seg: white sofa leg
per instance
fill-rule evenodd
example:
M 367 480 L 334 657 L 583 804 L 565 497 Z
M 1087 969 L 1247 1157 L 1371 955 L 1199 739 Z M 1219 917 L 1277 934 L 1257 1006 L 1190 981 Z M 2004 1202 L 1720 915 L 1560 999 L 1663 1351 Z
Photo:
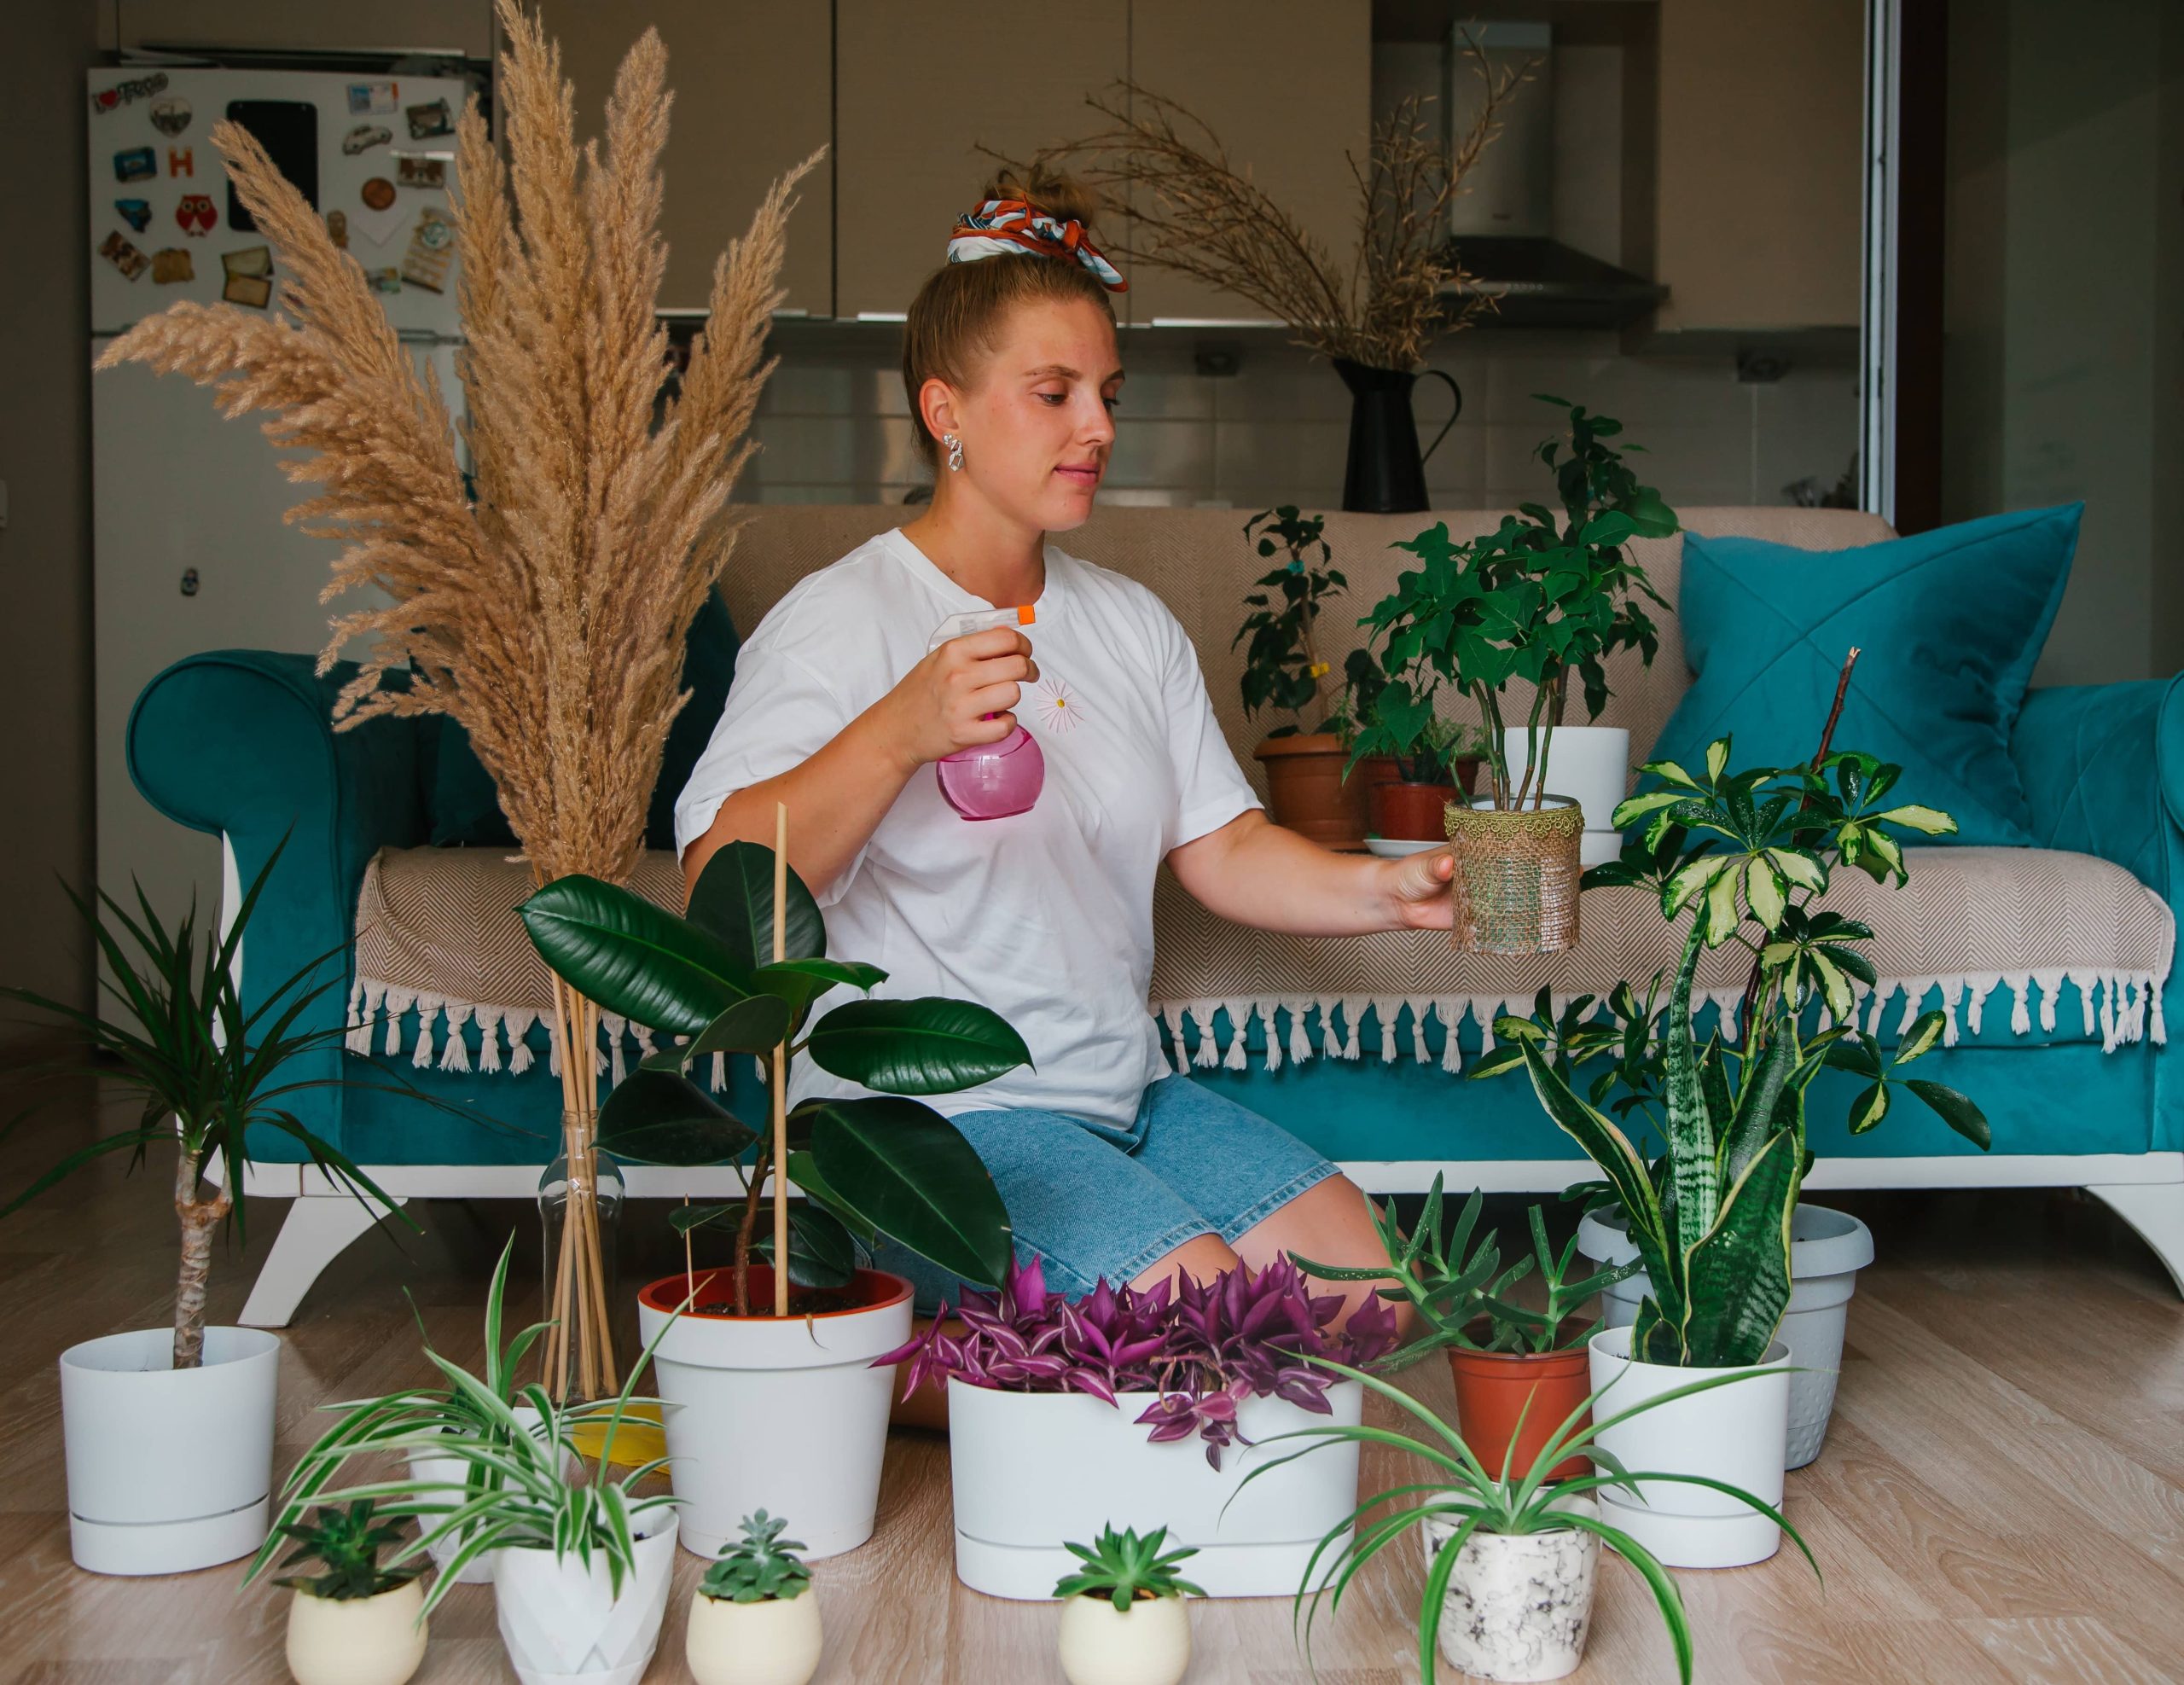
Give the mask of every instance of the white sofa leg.
M 2168 1182 L 2086 1185 L 2086 1191 L 2101 1200 L 2146 1241 L 2170 1275 L 2180 1294 L 2184 1296 L 2184 1183 Z
M 374 1226 L 377 1214 L 362 1200 L 344 1194 L 295 1196 L 254 1282 L 239 1320 L 243 1327 L 279 1328 L 288 1326 L 299 1304 L 322 1270 L 353 1241 Z M 392 1202 L 398 1206 L 407 1201 L 398 1195 Z

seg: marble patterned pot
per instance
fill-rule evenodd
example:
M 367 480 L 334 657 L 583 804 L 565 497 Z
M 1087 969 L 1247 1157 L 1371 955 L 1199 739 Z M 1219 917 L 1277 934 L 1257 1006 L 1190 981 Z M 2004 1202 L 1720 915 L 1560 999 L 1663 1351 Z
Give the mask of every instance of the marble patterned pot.
M 1437 1644 L 1443 1659 L 1470 1676 L 1499 1682 L 1560 1680 L 1576 1670 L 1582 1659 L 1589 1632 L 1600 1543 L 1594 1533 L 1571 1528 L 1517 1537 L 1476 1532 L 1463 1546 L 1444 1595 Z M 1435 1517 L 1422 1524 L 1421 1534 L 1429 1563 L 1457 1529 L 1454 1518 Z M 1560 1508 L 1596 1516 L 1597 1505 L 1581 1494 L 1562 1501 Z

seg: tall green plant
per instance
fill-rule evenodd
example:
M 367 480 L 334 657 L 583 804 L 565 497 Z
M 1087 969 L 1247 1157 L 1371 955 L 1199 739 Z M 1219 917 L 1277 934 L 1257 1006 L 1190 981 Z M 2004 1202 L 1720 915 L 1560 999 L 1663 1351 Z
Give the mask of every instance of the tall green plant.
M 776 1166 L 770 1136 L 735 1118 L 687 1075 L 691 1061 L 713 1054 L 769 1055 L 781 1047 L 783 1078 L 804 1055 L 828 1072 L 876 1092 L 864 1098 L 810 1098 L 787 1112 L 787 1171 L 806 1197 L 790 1228 L 790 1278 L 814 1286 L 838 1284 L 854 1264 L 848 1240 L 884 1235 L 973 1282 L 999 1284 L 1013 1257 L 1009 1219 L 992 1177 L 958 1129 L 915 1097 L 961 1091 L 1031 1061 L 1022 1037 L 989 1008 L 944 997 L 847 1000 L 812 1020 L 817 998 L 839 985 L 868 995 L 887 974 L 872 964 L 828 958 L 822 909 L 793 870 L 785 874 L 785 960 L 770 962 L 775 857 L 770 848 L 737 841 L 709 859 L 679 917 L 622 888 L 581 875 L 556 880 L 518 909 L 541 956 L 574 989 L 604 1008 L 683 1042 L 657 1051 L 610 1094 L 600 1113 L 599 1144 L 619 1158 L 683 1167 L 741 1160 L 745 1197 L 735 1206 L 697 1208 L 680 1219 L 686 1228 L 730 1218 L 737 1224 L 733 1277 L 739 1314 L 748 1310 L 748 1267 L 761 1252 L 757 1229 L 760 1196 Z
M 135 1166 L 154 1151 L 175 1151 L 173 1202 L 181 1232 L 171 1363 L 177 1370 L 200 1365 L 212 1236 L 225 1223 L 245 1235 L 245 1208 L 235 1197 L 250 1163 L 253 1129 L 288 1136 L 337 1185 L 387 1211 L 397 1209 L 376 1185 L 340 1150 L 305 1127 L 285 1102 L 305 1089 L 336 1085 L 340 1078 L 282 1080 L 290 1060 L 342 1043 L 342 1026 L 298 1031 L 296 1023 L 323 994 L 343 983 L 338 969 L 312 984 L 338 950 L 304 965 L 246 1010 L 235 980 L 236 958 L 265 886 L 287 843 L 284 838 L 247 888 L 224 937 L 199 928 L 195 904 L 170 928 L 137 886 L 136 917 L 102 890 L 96 905 L 67 891 L 106 964 L 98 986 L 111 1001 L 103 1017 L 24 988 L 0 988 L 0 998 L 32 1008 L 57 1023 L 70 1042 L 65 1054 L 29 1067 L 36 1074 L 83 1076 L 116 1084 L 136 1102 L 136 1121 L 70 1153 L 0 1209 L 0 1217 L 10 1214 L 88 1163 L 125 1150 Z M 26 1112 L 0 1130 L 0 1141 L 24 1123 Z M 100 913 L 101 905 L 129 939 L 126 946 Z M 203 1184 L 217 1165 L 217 1184 L 208 1194 Z
M 1348 584 L 1345 573 L 1331 566 L 1332 551 L 1323 537 L 1324 516 L 1304 516 L 1295 505 L 1283 505 L 1254 514 L 1242 530 L 1263 559 L 1286 554 L 1287 560 L 1260 578 L 1244 601 L 1252 612 L 1246 615 L 1230 646 L 1247 643 L 1240 687 L 1247 718 L 1266 707 L 1297 717 L 1268 733 L 1270 739 L 1298 734 L 1308 708 L 1322 715 L 1317 730 L 1350 728 L 1345 710 L 1327 701 L 1330 665 L 1318 655 L 1316 624 L 1327 601 L 1342 594 Z M 1314 549 L 1318 552 L 1318 566 L 1308 560 Z
M 1479 710 L 1494 805 L 1503 811 L 1544 802 L 1553 737 L 1573 683 L 1583 689 L 1589 717 L 1596 717 L 1608 699 L 1605 659 L 1618 650 L 1635 648 L 1650 665 L 1658 635 L 1640 598 L 1666 607 L 1626 547 L 1633 537 L 1663 537 L 1679 531 L 1676 516 L 1653 488 L 1641 484 L 1611 440 L 1622 433 L 1621 422 L 1542 393 L 1567 413 L 1568 436 L 1544 440 L 1535 454 L 1554 474 L 1562 514 L 1528 503 L 1486 536 L 1459 543 L 1443 522 L 1396 546 L 1417 556 L 1422 566 L 1398 575 L 1397 587 L 1361 622 L 1380 643 L 1380 660 L 1390 681 L 1352 756 L 1391 752 L 1433 713 L 1442 685 L 1457 687 Z M 1503 706 L 1507 687 L 1521 680 L 1533 688 L 1521 729 Z M 1520 729 L 1527 741 L 1526 771 L 1513 783 L 1507 748 L 1509 732 Z

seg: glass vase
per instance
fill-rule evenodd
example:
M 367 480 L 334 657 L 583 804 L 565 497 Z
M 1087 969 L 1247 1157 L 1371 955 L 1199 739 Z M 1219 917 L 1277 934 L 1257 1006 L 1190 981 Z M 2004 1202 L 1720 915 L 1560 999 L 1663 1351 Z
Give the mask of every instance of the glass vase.
M 612 1338 L 612 1316 L 617 1302 L 616 1243 L 626 1188 L 620 1167 L 610 1155 L 595 1148 L 572 1155 L 565 1152 L 546 1166 L 539 1180 L 537 1199 L 543 1229 L 543 1319 L 561 1324 L 539 1339 L 540 1378 L 550 1395 L 566 1403 L 584 1403 L 611 1397 L 619 1390 L 622 1367 Z

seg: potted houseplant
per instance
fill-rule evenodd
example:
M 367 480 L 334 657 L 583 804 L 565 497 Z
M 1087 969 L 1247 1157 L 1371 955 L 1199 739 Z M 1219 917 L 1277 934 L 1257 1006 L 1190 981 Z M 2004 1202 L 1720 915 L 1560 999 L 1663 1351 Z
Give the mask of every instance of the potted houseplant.
M 1404 1451 L 1426 1466 L 1426 1478 L 1372 1494 L 1321 1543 L 1296 1594 L 1298 1611 L 1310 1599 L 1301 1636 L 1308 1662 L 1321 1594 L 1335 1607 L 1359 1570 L 1414 1526 L 1420 1531 L 1428 1565 L 1419 1615 L 1419 1670 L 1427 1685 L 1437 1679 L 1436 1653 L 1468 1675 L 1495 1681 L 1530 1682 L 1561 1678 L 1577 1667 L 1587 1640 L 1600 1546 L 1604 1543 L 1640 1574 L 1656 1600 L 1675 1649 L 1682 1680 L 1689 1685 L 1693 1653 L 1687 1616 L 1674 1580 L 1643 1543 L 1603 1517 L 1599 1500 L 1610 1494 L 1696 1485 L 1763 1515 L 1788 1533 L 1818 1574 L 1809 1548 L 1774 1506 L 1751 1493 L 1686 1474 L 1632 1473 L 1606 1446 L 1604 1437 L 1665 1406 L 1728 1387 L 1742 1392 L 1758 1378 L 1750 1370 L 1697 1379 L 1591 1421 L 1614 1383 L 1596 1389 L 1554 1427 L 1531 1473 L 1519 1476 L 1507 1460 L 1496 1467 L 1482 1462 L 1461 1434 L 1409 1395 L 1374 1376 L 1343 1370 L 1423 1425 L 1429 1437 L 1342 1423 L 1310 1426 L 1282 1437 L 1308 1442 L 1295 1457 L 1363 1441 Z M 1600 1472 L 1557 1485 L 1545 1467 L 1572 1460 L 1597 1463 Z M 1397 1500 L 1422 1499 L 1352 1531 L 1368 1513 Z
M 1163 1553 L 1168 1529 L 1161 1527 L 1141 1537 L 1132 1529 L 1118 1532 L 1111 1524 L 1102 1529 L 1092 1545 L 1066 1542 L 1065 1547 L 1082 1565 L 1056 1583 L 1053 1595 L 1063 1602 L 1058 1643 L 1061 1667 L 1069 1685 L 1178 1685 L 1190 1665 L 1191 1638 L 1186 1595 L 1205 1595 L 1201 1588 L 1179 1577 L 1176 1565 L 1198 1553 L 1189 1546 Z
M 686 1660 L 698 1685 L 805 1685 L 816 1670 L 822 1648 L 821 1617 L 799 1541 L 781 1537 L 786 1521 L 761 1511 L 743 1519 L 741 1538 L 728 1544 L 709 1566 L 691 1602 L 686 1631 Z
M 1697 773 L 1663 762 L 1646 769 L 1663 786 L 1622 805 L 1618 822 L 1647 824 L 1618 862 L 1589 873 L 1586 882 L 1641 885 L 1660 892 L 1664 908 L 1697 907 L 1706 946 L 1737 940 L 1754 955 L 1738 1028 L 1745 1079 L 1775 1084 L 1802 1139 L 1810 1085 L 1824 1067 L 1852 1073 L 1865 1085 L 1850 1100 L 1847 1124 L 1856 1134 L 1879 1124 L 1899 1093 L 1914 1097 L 1984 1151 L 1992 1138 L 1984 1113 L 1968 1096 L 1902 1071 L 1939 1043 L 1946 1020 L 1938 1009 L 1919 1016 L 1889 1052 L 1852 1033 L 1856 983 L 1871 986 L 1876 973 L 1862 951 L 1873 928 L 1818 904 L 1833 873 L 1849 866 L 1901 884 L 1904 863 L 1893 828 L 1937 835 L 1955 828 L 1947 813 L 1890 800 L 1899 770 L 1861 754 L 1821 752 L 1804 769 L 1728 773 L 1728 740 L 1722 740 Z M 1515 1066 L 1531 1045 L 1565 1088 L 1574 1088 L 1579 1066 L 1603 1064 L 1588 1087 L 1591 1103 L 1647 1123 L 1670 1142 L 1669 1051 L 1691 1033 L 1675 1002 L 1658 1007 L 1658 981 L 1641 996 L 1625 984 L 1610 994 L 1605 1018 L 1588 1020 L 1582 998 L 1555 1019 L 1543 999 L 1531 1020 L 1502 1019 L 1496 1026 L 1503 1044 L 1473 1066 L 1483 1076 Z M 1854 1217 L 1799 1202 L 1790 1223 L 1791 1293 L 1780 1330 L 1792 1353 L 1787 1467 L 1800 1467 L 1818 1455 L 1827 1427 L 1856 1272 L 1873 1258 L 1872 1235 Z M 1580 1249 L 1605 1264 L 1644 1260 L 1627 1213 L 1608 1199 L 1580 1224 Z M 1722 1037 L 1695 1051 L 1703 1095 L 1722 1097 L 1742 1093 Z M 1609 1287 L 1605 1307 L 1611 1326 L 1635 1322 L 1652 1288 L 1648 1274 Z M 1832 1027 L 1805 1035 L 1802 1025 L 1823 1007 Z
M 1593 1324 L 1574 1318 L 1580 1307 L 1640 1270 L 1635 1258 L 1578 1280 L 1571 1277 L 1579 1244 L 1574 1236 L 1558 1256 L 1548 1242 L 1542 1211 L 1535 1205 L 1527 1212 L 1532 1249 L 1502 1270 L 1497 1237 L 1490 1233 L 1472 1244 L 1483 1200 L 1477 1190 L 1466 1203 L 1445 1245 L 1441 1239 L 1442 1179 L 1438 1173 L 1409 1237 L 1405 1237 L 1391 1210 L 1376 1214 L 1375 1221 L 1388 1261 L 1385 1268 L 1328 1267 L 1292 1254 L 1299 1267 L 1320 1280 L 1385 1281 L 1381 1297 L 1406 1299 L 1414 1306 L 1425 1332 L 1405 1350 L 1405 1355 L 1447 1347 L 1462 1438 L 1480 1462 L 1527 1474 L 1558 1424 L 1580 1409 L 1591 1387 L 1586 1345 Z M 1545 1288 L 1545 1305 L 1536 1308 L 1516 1304 L 1511 1291 L 1536 1268 Z M 1549 1479 L 1571 1479 L 1586 1473 L 1585 1459 L 1573 1453 L 1548 1470 Z
M 613 1399 L 563 1403 L 537 1381 L 520 1387 L 514 1404 L 494 1386 L 427 1347 L 425 1354 L 446 1382 L 447 1394 L 419 1387 L 340 1406 L 340 1419 L 300 1459 L 286 1488 L 283 1528 L 311 1501 L 324 1506 L 368 1500 L 386 1505 L 386 1514 L 418 1516 L 426 1531 L 390 1559 L 393 1568 L 448 1541 L 456 1547 L 424 1598 L 419 1618 L 429 1618 L 473 1559 L 490 1554 L 500 1633 L 521 1685 L 543 1685 L 572 1678 L 635 1685 L 653 1654 L 667 1598 L 677 1537 L 675 1496 L 640 1490 L 664 1467 L 665 1459 L 645 1461 L 613 1479 L 616 1438 L 635 1423 L 636 1386 L 653 1352 L 641 1355 Z M 461 1473 L 335 1485 L 354 1459 L 422 1453 L 460 1465 Z M 498 1353 L 508 1252 L 504 1251 L 486 1302 L 487 1351 Z M 551 1325 L 526 1328 L 508 1349 L 515 1362 L 534 1349 Z M 249 1578 L 264 1571 L 283 1537 L 278 1530 L 262 1546 Z
M 274 1583 L 293 1589 L 286 1635 L 286 1662 L 298 1685 L 404 1685 L 421 1662 L 427 1640 L 419 1566 L 395 1569 L 380 1565 L 378 1553 L 398 1543 L 403 1532 L 399 1523 L 375 1518 L 373 1501 L 363 1498 L 340 1508 L 322 1508 L 314 1521 L 285 1523 L 277 1532 L 299 1546 L 281 1565 L 285 1569 L 315 1561 L 322 1572 L 281 1578 Z
M 174 1153 L 174 1206 L 182 1239 L 171 1327 L 112 1333 L 71 1346 L 59 1359 L 72 1549 L 78 1566 L 123 1575 L 177 1573 L 248 1556 L 265 1536 L 280 1339 L 268 1330 L 205 1325 L 213 1235 L 228 1224 L 242 1238 L 245 1212 L 236 1194 L 250 1162 L 253 1130 L 287 1136 L 323 1172 L 357 1197 L 394 1209 L 375 1185 L 338 1149 L 302 1126 L 284 1101 L 327 1079 L 283 1080 L 287 1060 L 340 1039 L 342 1028 L 298 1032 L 293 1026 L 311 1002 L 341 981 L 338 970 L 318 980 L 321 962 L 304 967 L 246 1010 L 235 983 L 236 957 L 281 851 L 277 846 L 243 896 L 224 935 L 199 929 L 195 907 L 170 928 L 139 892 L 136 917 L 102 892 L 98 901 L 127 938 L 126 946 L 96 907 L 70 893 L 111 973 L 103 1018 L 23 989 L 0 989 L 0 996 L 56 1019 L 75 1046 L 43 1069 L 96 1076 L 133 1097 L 136 1121 L 72 1153 L 3 1207 L 13 1212 L 83 1165 L 115 1153 Z
M 1330 564 L 1332 551 L 1323 537 L 1324 516 L 1304 516 L 1294 505 L 1282 505 L 1253 515 L 1242 530 L 1264 559 L 1287 555 L 1244 599 L 1249 611 L 1231 644 L 1246 646 L 1240 687 L 1247 718 L 1267 708 L 1292 717 L 1271 730 L 1253 752 L 1266 771 L 1269 809 L 1274 822 L 1333 849 L 1356 848 L 1365 834 L 1364 784 L 1347 779 L 1345 764 L 1351 729 L 1342 694 L 1330 700 L 1331 665 L 1320 654 L 1315 630 L 1323 606 L 1346 589 L 1346 577 Z M 1308 713 L 1318 715 L 1320 723 L 1307 731 L 1304 723 Z M 1317 549 L 1317 566 L 1309 557 Z
M 912 1286 L 902 1277 L 858 1266 L 856 1241 L 882 1233 L 968 1281 L 998 1283 L 1013 1257 L 1008 1217 L 992 1179 L 960 1130 L 916 1097 L 971 1088 L 1029 1060 L 1022 1038 L 989 1008 L 951 999 L 852 999 L 814 1014 L 830 991 L 868 991 L 886 978 L 876 966 L 828 957 L 825 923 L 813 897 L 787 864 L 785 815 L 774 848 L 731 843 L 707 861 L 679 918 L 617 886 L 579 876 L 549 883 L 519 909 L 538 952 L 571 987 L 608 1010 L 682 1041 L 653 1053 L 603 1102 L 599 1141 L 619 1159 L 677 1165 L 738 1163 L 746 1190 L 733 1205 L 677 1214 L 687 1232 L 723 1219 L 735 1224 L 732 1262 L 661 1278 L 639 1294 L 640 1328 L 656 1356 L 671 1466 L 690 1548 L 713 1555 L 756 1508 L 795 1516 L 816 1559 L 852 1548 L 870 1537 L 892 1386 L 871 1363 L 909 1335 Z M 685 1072 L 689 1061 L 721 1052 L 759 1055 L 770 1073 L 771 1125 L 760 1130 L 735 1118 Z M 872 1094 L 786 1101 L 793 1059 L 799 1055 Z M 770 1183 L 770 1222 L 760 1222 Z M 804 1194 L 792 1207 L 789 1177 Z
M 1459 543 L 1443 522 L 1398 545 L 1420 559 L 1367 618 L 1391 685 L 1352 752 L 1385 752 L 1409 723 L 1431 716 L 1432 695 L 1443 683 L 1459 688 L 1483 721 L 1488 792 L 1444 811 L 1445 834 L 1456 851 L 1455 941 L 1467 951 L 1556 951 L 1575 943 L 1584 811 L 1577 798 L 1553 788 L 1551 752 L 1570 689 L 1582 687 L 1589 713 L 1596 716 L 1608 697 L 1604 659 L 1629 647 L 1650 662 L 1658 640 L 1639 597 L 1662 601 L 1625 548 L 1633 537 L 1664 537 L 1678 530 L 1675 514 L 1604 440 L 1620 433 L 1620 423 L 1567 404 L 1571 453 L 1555 439 L 1540 446 L 1540 458 L 1555 472 L 1565 507 L 1561 520 L 1536 503 L 1504 518 L 1493 532 Z M 1530 687 L 1520 723 L 1507 693 L 1519 680 Z
M 1351 1506 L 1357 1477 L 1355 1458 L 1293 1471 L 1232 1504 L 1265 1438 L 1318 1416 L 1356 1422 L 1362 1392 L 1307 1360 L 1327 1356 L 1374 1362 L 1396 1345 L 1394 1312 L 1378 1299 L 1368 1300 L 1336 1332 L 1340 1296 L 1310 1297 L 1301 1272 L 1284 1259 L 1258 1273 L 1241 1264 L 1202 1284 L 1182 1275 L 1146 1290 L 1101 1283 L 1077 1300 L 1048 1292 L 1037 1259 L 1012 1269 L 998 1292 L 961 1293 L 954 1332 L 946 1318 L 880 1362 L 909 1361 L 906 1392 L 925 1384 L 947 1386 L 957 1577 L 974 1589 L 1014 1599 L 1043 1599 L 1070 1561 L 1058 1541 L 1093 1534 L 1112 1513 L 1165 1514 L 1174 1537 L 1199 1549 L 1196 1572 L 1212 1596 L 1268 1595 L 1288 1586 L 1319 1536 Z

